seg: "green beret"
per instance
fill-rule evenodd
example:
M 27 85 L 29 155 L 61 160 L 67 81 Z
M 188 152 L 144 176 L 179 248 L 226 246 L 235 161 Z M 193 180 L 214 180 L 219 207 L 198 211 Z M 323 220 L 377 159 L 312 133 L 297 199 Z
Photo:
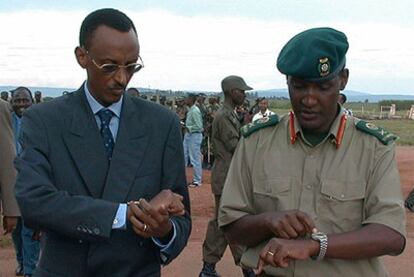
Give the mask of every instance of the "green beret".
M 312 82 L 319 82 L 329 80 L 336 76 L 345 66 L 345 56 L 349 46 L 346 35 L 341 32 L 331 28 L 314 28 L 305 31 L 298 34 L 288 41 L 279 54 L 277 61 L 277 67 L 280 72 L 286 75 L 300 78 Z

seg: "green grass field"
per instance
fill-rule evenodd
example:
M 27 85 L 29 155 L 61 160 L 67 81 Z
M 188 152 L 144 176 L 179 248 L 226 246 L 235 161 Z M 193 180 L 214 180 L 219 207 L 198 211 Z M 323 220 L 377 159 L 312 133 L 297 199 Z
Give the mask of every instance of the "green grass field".
M 353 111 L 354 116 L 362 118 L 399 136 L 399 140 L 395 143 L 398 145 L 409 145 L 414 146 L 414 120 L 403 119 L 407 114 L 408 110 L 397 110 L 396 115 L 401 117 L 401 119 L 369 119 L 372 118 L 378 118 L 380 114 L 380 108 L 378 103 L 363 103 L 360 102 L 356 103 L 348 103 L 344 106 Z M 286 100 L 271 100 L 268 107 L 279 115 L 287 114 L 290 110 L 290 101 Z

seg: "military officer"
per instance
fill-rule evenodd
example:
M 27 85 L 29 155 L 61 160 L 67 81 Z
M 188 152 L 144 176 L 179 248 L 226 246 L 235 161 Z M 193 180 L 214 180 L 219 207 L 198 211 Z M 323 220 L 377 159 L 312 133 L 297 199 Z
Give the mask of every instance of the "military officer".
M 202 277 L 215 277 L 220 276 L 215 269 L 215 264 L 220 260 L 224 253 L 227 246 L 229 244 L 235 262 L 238 266 L 243 251 L 242 247 L 238 245 L 228 243 L 222 231 L 218 228 L 217 215 L 220 200 L 228 169 L 235 149 L 240 137 L 240 124 L 235 111 L 235 107 L 243 104 L 245 97 L 245 91 L 252 90 L 241 77 L 232 75 L 223 79 L 221 84 L 224 95 L 224 104 L 217 112 L 214 118 L 212 126 L 212 139 L 215 158 L 212 170 L 212 190 L 215 201 L 215 212 L 214 216 L 209 222 L 205 240 L 203 244 L 203 268 L 199 276 Z M 243 269 L 244 276 L 255 276 L 252 270 Z
M 274 115 L 241 128 L 243 136 L 233 157 L 222 195 L 218 221 L 231 243 L 243 244 L 249 248 L 242 256 L 242 264 L 258 269 L 259 276 L 389 276 L 378 257 L 384 255 L 397 255 L 403 252 L 405 244 L 405 216 L 400 186 L 399 175 L 396 165 L 394 143 L 396 136 L 369 123 L 345 114 L 338 103 L 339 92 L 345 88 L 350 73 L 345 66 L 345 55 L 348 49 L 348 41 L 344 33 L 331 28 L 315 28 L 300 33 L 292 38 L 282 49 L 277 60 L 277 67 L 286 77 L 293 111 L 280 119 Z

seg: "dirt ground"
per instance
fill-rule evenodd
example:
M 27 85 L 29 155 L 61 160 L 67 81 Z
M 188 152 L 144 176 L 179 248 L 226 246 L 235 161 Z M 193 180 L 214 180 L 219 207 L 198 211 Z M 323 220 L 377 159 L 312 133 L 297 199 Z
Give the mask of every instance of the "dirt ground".
M 169 265 L 162 270 L 162 276 L 167 277 L 175 277 L 179 276 L 188 277 L 197 277 L 202 265 L 202 245 L 206 230 L 208 221 L 213 212 L 213 198 L 210 187 L 210 172 L 206 170 L 203 174 L 203 186 L 198 188 L 191 188 L 190 193 L 192 209 L 193 227 L 191 236 L 188 245 L 180 256 Z M 413 276 L 414 268 L 414 213 L 407 212 L 407 243 L 406 248 L 403 254 L 397 257 L 393 257 L 387 256 L 383 258 L 388 270 L 392 276 Z M 414 147 L 397 147 L 397 157 L 398 167 L 401 175 L 402 189 L 404 197 L 414 188 Z M 14 258 L 14 252 L 11 246 L 0 248 L 0 277 L 14 276 L 15 261 Z M 231 277 L 242 276 L 240 269 L 235 266 L 228 248 L 223 258 L 218 264 L 217 267 L 218 272 L 224 277 Z

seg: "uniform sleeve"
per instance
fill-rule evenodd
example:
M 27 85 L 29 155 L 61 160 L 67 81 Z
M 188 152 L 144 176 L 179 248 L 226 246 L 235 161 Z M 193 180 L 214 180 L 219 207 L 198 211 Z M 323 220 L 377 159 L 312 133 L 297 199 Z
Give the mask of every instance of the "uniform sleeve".
M 7 102 L 0 102 L 0 151 L 1 155 L 0 170 L 0 189 L 1 203 L 2 209 L 0 209 L 5 216 L 19 216 L 20 214 L 16 200 L 14 194 L 14 187 L 16 175 L 16 172 L 14 168 L 13 161 L 16 155 L 11 124 L 10 112 L 8 106 Z
M 242 138 L 234 154 L 228 173 L 222 194 L 218 218 L 219 226 L 222 227 L 231 223 L 246 215 L 255 213 L 253 198 L 253 187 L 251 175 L 251 166 L 249 166 L 250 162 L 254 157 L 254 153 L 247 153 L 248 147 L 252 150 L 251 144 L 247 147 L 246 139 Z
M 221 115 L 217 120 L 217 131 L 214 133 L 217 134 L 218 138 L 223 144 L 227 151 L 231 152 L 232 153 L 234 152 L 237 146 L 240 137 L 239 130 L 236 130 L 233 125 L 229 118 L 223 115 Z
M 399 175 L 395 159 L 395 146 L 386 146 L 378 143 L 376 150 L 375 159 L 372 171 L 369 179 L 365 201 L 365 207 L 364 211 L 365 215 L 363 223 L 364 224 L 376 223 L 385 225 L 395 230 L 404 236 L 406 235 L 405 226 L 406 221 Z

